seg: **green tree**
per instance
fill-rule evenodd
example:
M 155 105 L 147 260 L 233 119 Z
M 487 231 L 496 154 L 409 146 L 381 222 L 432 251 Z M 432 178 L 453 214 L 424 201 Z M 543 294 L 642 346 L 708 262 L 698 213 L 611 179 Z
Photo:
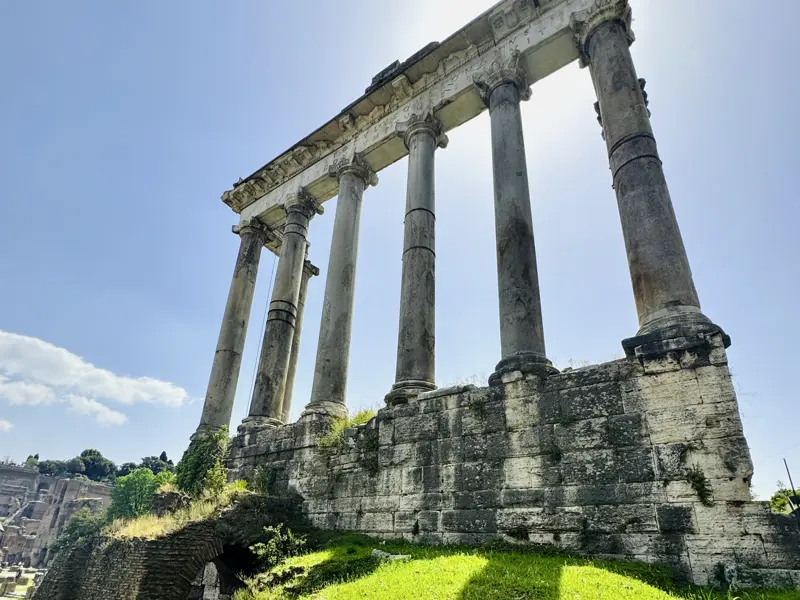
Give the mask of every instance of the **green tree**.
M 66 471 L 72 475 L 85 474 L 85 465 L 82 459 L 78 457 L 76 457 L 66 462 Z
M 158 474 L 163 471 L 174 472 L 174 467 L 171 462 L 165 461 L 159 457 L 153 456 L 142 458 L 142 462 L 140 463 L 139 468 L 149 468 L 154 474 Z M 167 455 L 162 452 L 163 457 Z
M 165 483 L 174 483 L 175 477 L 171 472 L 164 472 L 154 475 L 148 468 L 139 468 L 128 475 L 118 478 L 112 494 L 112 500 L 109 509 L 109 518 L 133 518 L 145 514 L 150 511 L 154 497 L 159 487 Z
M 87 449 L 82 452 L 79 458 L 83 461 L 85 469 L 85 475 L 91 480 L 99 482 L 102 481 L 113 480 L 116 475 L 116 465 L 110 460 L 106 458 L 96 449 Z
M 93 539 L 100 531 L 105 523 L 106 517 L 105 513 L 94 513 L 87 508 L 83 508 L 76 511 L 65 527 L 61 534 L 50 548 L 50 554 L 53 556 L 66 549 Z
M 204 493 L 216 494 L 223 488 L 227 477 L 222 462 L 227 454 L 230 443 L 227 427 L 214 431 L 207 430 L 194 438 L 175 469 L 177 487 L 195 497 L 200 496 Z
M 67 475 L 66 461 L 50 460 L 46 460 L 38 462 L 38 471 L 43 475 L 53 477 L 63 477 Z
M 116 473 L 116 477 L 119 478 L 128 475 L 140 467 L 135 463 L 131 462 L 127 462 L 118 467 Z
M 35 455 L 29 455 L 26 460 L 24 464 L 24 466 L 28 467 L 29 468 L 36 468 L 38 467 L 39 459 L 39 455 L 37 454 Z
M 783 482 L 779 480 L 777 483 L 778 490 L 773 495 L 770 500 L 770 505 L 773 512 L 780 513 L 791 513 L 790 497 L 794 496 L 791 489 L 787 488 Z M 796 502 L 794 506 L 798 506 Z

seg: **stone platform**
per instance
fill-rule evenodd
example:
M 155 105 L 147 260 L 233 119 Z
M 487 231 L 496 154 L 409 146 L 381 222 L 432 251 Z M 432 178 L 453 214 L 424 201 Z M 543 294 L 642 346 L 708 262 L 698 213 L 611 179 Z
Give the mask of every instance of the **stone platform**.
M 232 478 L 260 478 L 272 492 L 295 492 L 304 498 L 303 511 L 314 526 L 427 543 L 477 544 L 500 538 L 517 543 L 542 543 L 583 554 L 666 564 L 681 578 L 701 585 L 735 583 L 740 586 L 800 587 L 800 535 L 793 520 L 770 512 L 768 504 L 750 500 L 751 459 L 742 427 L 721 334 L 715 334 L 702 347 L 649 359 L 626 359 L 540 378 L 511 372 L 496 386 L 478 389 L 470 386 L 427 392 L 411 404 L 382 409 L 368 424 L 347 430 L 341 448 L 321 450 L 316 443 L 330 423 L 318 417 L 242 435 L 234 440 L 229 462 Z

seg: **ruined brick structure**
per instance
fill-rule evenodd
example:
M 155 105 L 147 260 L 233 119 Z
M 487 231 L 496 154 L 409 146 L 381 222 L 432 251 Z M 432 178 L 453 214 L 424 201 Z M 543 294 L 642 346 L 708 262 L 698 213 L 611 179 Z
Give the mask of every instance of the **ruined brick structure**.
M 35 596 L 36 600 L 177 600 L 228 600 L 237 586 L 239 573 L 248 573 L 250 557 L 246 549 L 260 534 L 263 526 L 291 523 L 297 518 L 298 502 L 294 499 L 268 499 L 249 497 L 217 518 L 190 524 L 182 529 L 155 540 L 100 538 L 59 555 L 45 577 Z M 204 579 L 208 584 L 208 590 L 203 590 Z

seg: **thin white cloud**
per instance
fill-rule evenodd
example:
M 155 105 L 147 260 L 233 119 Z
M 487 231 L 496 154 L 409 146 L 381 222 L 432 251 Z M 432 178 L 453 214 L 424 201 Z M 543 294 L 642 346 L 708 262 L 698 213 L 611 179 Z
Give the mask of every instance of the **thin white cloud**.
M 125 424 L 128 420 L 127 416 L 119 412 L 115 411 L 101 403 L 93 399 L 80 396 L 69 395 L 66 399 L 71 411 L 81 414 L 93 417 L 96 421 L 102 425 L 120 425 Z
M 5 399 L 9 404 L 34 406 L 54 403 L 67 404 L 71 411 L 90 416 L 103 425 L 120 425 L 128 421 L 125 415 L 110 408 L 100 401 L 115 402 L 128 405 L 142 403 L 179 407 L 190 399 L 185 389 L 171 383 L 148 377 L 131 377 L 118 375 L 107 370 L 97 367 L 65 349 L 61 348 L 37 338 L 0 331 L 0 399 Z
M 0 376 L 0 397 L 4 397 L 11 405 L 32 405 L 51 404 L 57 400 L 56 396 L 52 389 L 44 385 L 39 383 L 21 380 L 13 381 L 4 376 Z
M 13 426 L 9 421 L 5 420 L 0 420 L 0 433 L 4 432 L 8 432 Z

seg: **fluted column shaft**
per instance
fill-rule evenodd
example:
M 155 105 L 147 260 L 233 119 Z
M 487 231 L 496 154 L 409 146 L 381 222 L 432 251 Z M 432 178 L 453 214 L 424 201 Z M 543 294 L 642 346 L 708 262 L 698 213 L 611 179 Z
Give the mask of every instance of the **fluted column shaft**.
M 357 156 L 351 160 L 341 159 L 331 170 L 331 176 L 338 178 L 339 190 L 327 276 L 311 399 L 304 414 L 319 413 L 340 416 L 347 414 L 345 399 L 348 371 L 354 300 L 360 218 L 363 194 L 368 185 L 377 183 L 377 177 L 361 158 Z
M 251 403 L 247 421 L 263 424 L 282 424 L 284 399 L 293 340 L 295 332 L 301 283 L 307 243 L 308 224 L 318 207 L 314 199 L 302 193 L 289 199 L 285 205 L 287 212 L 283 241 L 274 284 Z
M 662 337 L 684 337 L 698 331 L 718 329 L 703 315 L 653 133 L 642 80 L 638 78 L 629 47 L 634 37 L 629 28 L 631 15 L 627 0 L 606 0 L 596 12 L 575 15 L 573 22 L 584 65 L 588 64 L 598 99 L 598 113 L 603 128 L 617 200 L 640 327 L 637 336 Z M 634 338 L 630 343 L 634 345 L 648 341 Z
M 233 228 L 240 237 L 240 246 L 221 327 L 198 431 L 205 429 L 217 430 L 230 424 L 252 303 L 262 248 L 267 241 L 268 231 L 266 227 L 254 220 Z
M 305 260 L 302 275 L 298 300 L 296 321 L 287 376 L 287 380 L 281 418 L 282 421 L 288 422 L 292 399 L 299 355 L 299 348 L 302 332 L 302 327 L 308 284 L 311 276 L 319 275 L 319 269 L 311 264 L 308 260 Z
M 521 100 L 530 98 L 530 93 L 524 72 L 519 62 L 519 56 L 515 54 L 507 67 L 489 75 L 488 80 L 482 83 L 484 98 L 490 110 L 493 170 L 498 284 L 501 348 L 502 358 L 490 382 L 509 370 L 535 370 L 544 373 L 552 369 L 546 357 L 528 177 L 520 107 Z
M 431 114 L 424 118 L 414 115 L 411 120 L 399 126 L 409 153 L 409 159 L 400 308 L 396 376 L 392 391 L 385 397 L 388 404 L 402 403 L 424 391 L 435 389 L 435 170 L 435 153 L 437 146 L 446 147 L 446 139 L 437 120 Z

